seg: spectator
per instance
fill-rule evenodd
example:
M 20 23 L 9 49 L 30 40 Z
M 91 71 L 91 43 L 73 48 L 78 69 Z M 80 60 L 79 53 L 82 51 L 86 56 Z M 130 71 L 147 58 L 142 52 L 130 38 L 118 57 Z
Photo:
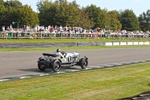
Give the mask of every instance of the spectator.
M 2 32 L 5 32 L 5 26 L 2 27 Z
M 10 31 L 13 31 L 13 28 L 11 24 L 10 23 L 10 28 L 9 26 Z

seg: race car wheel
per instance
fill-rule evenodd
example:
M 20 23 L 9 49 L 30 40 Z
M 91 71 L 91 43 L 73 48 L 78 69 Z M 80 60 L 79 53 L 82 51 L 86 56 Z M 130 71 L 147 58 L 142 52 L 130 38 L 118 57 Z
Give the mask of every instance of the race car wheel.
M 59 72 L 61 68 L 61 62 L 56 60 L 56 62 L 55 60 L 53 64 L 52 65 L 52 70 L 55 72 Z
M 88 65 L 88 59 L 84 58 L 83 57 L 80 61 L 80 65 L 82 69 L 86 69 Z
M 39 60 L 38 67 L 41 71 L 45 71 L 46 67 L 46 64 L 44 60 L 41 60 L 40 62 Z

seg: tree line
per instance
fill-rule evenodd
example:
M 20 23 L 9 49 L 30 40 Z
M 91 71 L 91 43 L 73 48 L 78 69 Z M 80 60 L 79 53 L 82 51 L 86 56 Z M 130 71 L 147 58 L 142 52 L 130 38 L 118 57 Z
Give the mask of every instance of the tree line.
M 127 9 L 123 11 L 119 11 L 113 10 L 114 11 L 109 11 L 106 9 L 102 9 L 92 4 L 88 6 L 84 7 L 80 7 L 80 5 L 76 3 L 76 1 L 69 2 L 66 0 L 55 0 L 54 2 L 47 0 L 41 0 L 37 3 L 38 13 L 34 11 L 33 10 L 28 4 L 24 5 L 18 0 L 9 0 L 3 1 L 5 0 L 0 0 L 0 27 L 4 26 L 8 26 L 12 23 L 15 28 L 18 25 L 14 23 L 19 23 L 19 26 L 22 27 L 25 25 L 27 25 L 31 27 L 33 27 L 37 25 L 46 26 L 51 25 L 56 26 L 54 25 L 61 26 L 82 27 L 82 28 L 87 29 L 93 29 L 97 28 L 101 29 L 120 30 L 135 31 L 139 30 L 143 31 L 147 31 L 150 30 L 150 9 L 146 11 L 139 15 L 141 16 L 136 16 L 133 10 Z

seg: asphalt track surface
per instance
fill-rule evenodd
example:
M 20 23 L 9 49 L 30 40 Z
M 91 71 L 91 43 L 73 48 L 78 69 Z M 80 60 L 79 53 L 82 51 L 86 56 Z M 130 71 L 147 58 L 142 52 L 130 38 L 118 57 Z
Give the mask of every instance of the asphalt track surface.
M 42 53 L 53 53 L 56 51 L 24 51 L 22 52 L 0 52 L 0 79 L 8 77 L 16 77 L 26 75 L 37 75 L 43 73 L 38 69 L 37 64 L 37 59 L 42 56 Z M 90 59 L 88 59 L 89 63 L 89 68 L 93 66 L 98 66 L 115 63 L 126 62 L 136 61 L 141 60 L 145 60 L 150 59 L 150 48 L 128 48 L 126 49 L 105 49 L 87 50 L 79 50 L 65 51 L 68 52 L 79 52 L 81 56 L 81 57 L 86 56 Z M 72 67 L 75 69 L 81 69 L 80 67 L 76 66 Z M 54 73 L 49 70 L 48 73 Z

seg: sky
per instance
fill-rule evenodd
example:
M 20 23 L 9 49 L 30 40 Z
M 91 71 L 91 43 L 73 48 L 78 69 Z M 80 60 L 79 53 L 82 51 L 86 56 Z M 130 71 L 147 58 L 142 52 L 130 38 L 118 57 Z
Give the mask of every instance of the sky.
M 85 7 L 92 4 L 96 5 L 96 6 L 101 8 L 102 9 L 107 9 L 108 11 L 115 10 L 120 11 L 120 10 L 124 11 L 126 9 L 134 10 L 132 11 L 138 16 L 144 12 L 146 12 L 149 8 L 150 10 L 150 0 L 75 0 L 78 5 L 80 5 L 80 7 Z M 18 1 L 22 2 L 23 5 L 27 4 L 31 6 L 33 10 L 37 12 L 37 8 L 36 3 L 41 0 L 20 0 Z M 75 1 L 73 0 L 66 0 L 69 2 Z M 54 1 L 56 0 L 51 0 Z

